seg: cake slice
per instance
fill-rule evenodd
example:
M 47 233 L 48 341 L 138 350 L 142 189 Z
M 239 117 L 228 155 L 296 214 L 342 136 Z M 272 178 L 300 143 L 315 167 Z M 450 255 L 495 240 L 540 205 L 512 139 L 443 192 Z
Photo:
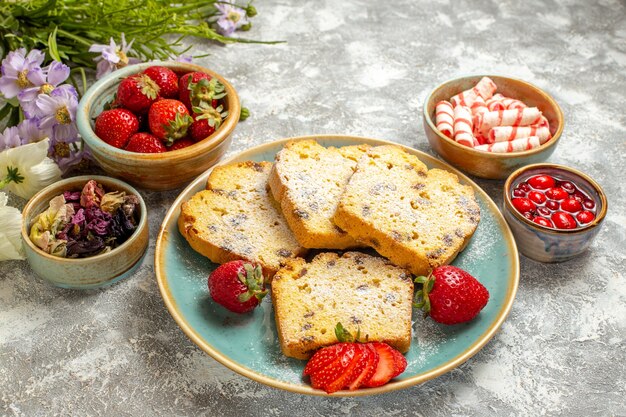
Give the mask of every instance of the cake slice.
M 480 218 L 480 210 L 470 186 L 460 184 L 456 175 L 444 170 L 436 169 L 429 170 L 417 157 L 406 152 L 400 147 L 388 145 L 371 148 L 367 155 L 360 159 L 356 171 L 349 181 L 333 218 L 334 222 L 358 241 L 365 242 L 396 264 L 417 275 L 427 275 L 434 267 L 451 262 L 466 245 L 478 225 Z
M 269 161 L 260 163 L 248 161 L 215 167 L 208 179 L 207 189 L 196 194 L 188 201 L 182 204 L 178 224 L 180 232 L 187 240 L 193 249 L 219 264 L 234 260 L 241 259 L 260 263 L 267 276 L 272 277 L 285 260 L 305 254 L 306 250 L 299 244 L 290 230 L 278 206 L 267 189 L 267 181 L 272 165 Z
M 274 198 L 279 202 L 288 224 L 301 245 L 308 248 L 343 249 L 362 246 L 330 220 L 334 214 L 341 195 L 348 180 L 356 168 L 356 160 L 366 152 L 369 146 L 363 145 L 338 148 L 326 148 L 320 145 L 314 140 L 289 141 L 276 156 L 276 160 L 269 179 L 269 184 Z
M 336 343 L 335 326 L 339 322 L 354 335 L 359 331 L 362 339 L 385 342 L 404 353 L 410 348 L 413 283 L 408 271 L 393 265 L 385 259 L 356 252 L 347 252 L 340 256 L 335 253 L 320 253 L 309 263 L 300 258 L 289 261 L 274 277 L 272 284 L 272 299 L 277 329 L 282 352 L 287 356 L 307 360 L 316 349 Z

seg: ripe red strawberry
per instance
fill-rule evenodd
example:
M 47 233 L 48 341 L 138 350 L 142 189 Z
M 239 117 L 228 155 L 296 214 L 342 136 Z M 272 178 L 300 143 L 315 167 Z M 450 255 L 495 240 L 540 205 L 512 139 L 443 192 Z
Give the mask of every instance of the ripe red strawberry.
M 131 112 L 125 109 L 114 109 L 104 111 L 97 116 L 94 130 L 97 136 L 108 144 L 118 148 L 124 148 L 128 142 L 129 138 L 138 131 L 139 125 L 137 117 Z
M 456 324 L 469 321 L 476 317 L 487 303 L 489 298 L 489 292 L 480 282 L 464 270 L 450 265 L 436 267 L 429 277 L 418 276 L 414 282 L 423 284 L 423 289 L 416 292 L 416 302 L 413 306 L 423 309 L 425 313 L 429 314 L 433 320 L 445 324 Z
M 179 90 L 178 77 L 171 69 L 161 66 L 152 66 L 143 71 L 147 75 L 159 86 L 160 91 L 159 92 L 161 97 L 166 98 L 177 98 Z
M 161 99 L 154 103 L 150 108 L 148 115 L 148 121 L 150 129 L 153 135 L 164 141 L 166 145 L 171 145 L 173 142 L 186 136 L 189 127 L 193 121 L 187 109 L 181 101 L 170 99 Z
M 397 368 L 395 355 L 393 354 L 394 349 L 386 343 L 374 342 L 370 344 L 376 351 L 379 358 L 377 366 L 374 373 L 368 380 L 363 383 L 363 386 L 368 387 L 376 387 L 384 385 L 392 379 L 395 375 L 399 374 Z M 405 369 L 402 369 L 401 373 Z
M 167 149 L 159 139 L 152 135 L 144 132 L 134 134 L 129 140 L 125 148 L 125 150 L 133 152 L 142 153 L 161 153 L 167 151 Z
M 160 90 L 158 85 L 146 74 L 138 74 L 128 77 L 122 80 L 118 87 L 117 94 L 117 99 L 122 106 L 136 113 L 142 113 L 148 110 L 153 103 L 158 99 Z
M 377 352 L 370 342 L 364 345 L 365 348 L 364 355 L 366 363 L 360 374 L 348 385 L 348 390 L 355 390 L 362 386 L 364 382 L 369 381 L 372 376 L 375 372 L 378 366 L 379 356 Z M 402 355 L 398 351 L 398 354 Z
M 215 132 L 215 130 L 219 128 L 223 119 L 228 115 L 228 111 L 223 111 L 223 107 L 221 106 L 214 108 L 206 103 L 202 102 L 197 106 L 193 107 L 193 112 L 194 121 L 190 127 L 190 135 L 193 140 L 197 142 L 202 140 L 208 137 Z
M 209 74 L 198 72 L 191 72 L 182 76 L 179 81 L 179 98 L 190 110 L 204 101 L 214 107 L 217 107 L 219 99 L 225 96 L 224 86 L 216 79 L 212 78 Z
M 362 386 L 374 387 L 383 385 L 406 369 L 407 364 L 406 360 L 402 354 L 385 343 L 378 342 L 368 343 L 358 342 L 360 331 L 354 338 L 339 322 L 335 329 L 335 333 L 340 343 L 318 350 L 309 361 L 304 370 L 304 375 L 310 375 L 313 388 L 322 389 L 329 393 L 345 388 L 355 390 Z
M 327 347 L 323 348 L 317 351 L 309 360 L 305 368 L 303 373 L 305 376 L 310 375 L 319 371 L 340 357 L 348 343 L 338 343 Z
M 329 389 L 331 385 L 340 378 L 344 377 L 347 369 L 353 364 L 355 357 L 360 350 L 357 343 L 346 343 L 346 346 L 341 350 L 341 354 L 333 361 L 320 370 L 311 374 L 311 384 L 314 389 L 322 389 L 329 393 L 336 391 L 342 388 L 342 387 L 335 388 L 337 384 L 333 385 L 334 391 Z
M 264 279 L 261 267 L 255 264 L 241 260 L 237 260 L 223 264 L 213 271 L 208 278 L 208 287 L 212 298 L 216 302 L 231 311 L 240 314 L 248 312 L 253 310 L 267 293 L 264 284 Z
M 186 138 L 180 139 L 173 143 L 173 145 L 166 149 L 169 151 L 173 151 L 177 150 L 182 149 L 195 144 L 195 142 L 187 137 Z

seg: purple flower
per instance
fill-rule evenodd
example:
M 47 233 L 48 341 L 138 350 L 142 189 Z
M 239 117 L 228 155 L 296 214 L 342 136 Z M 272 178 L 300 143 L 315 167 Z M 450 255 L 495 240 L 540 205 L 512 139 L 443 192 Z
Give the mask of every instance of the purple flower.
M 18 127 L 7 127 L 4 132 L 0 133 L 0 151 L 10 148 L 14 148 L 23 145 L 19 132 Z
M 22 121 L 17 127 L 22 144 L 38 142 L 50 136 L 51 132 L 46 131 L 39 128 L 39 120 L 36 118 L 30 118 Z
M 83 144 L 82 149 L 74 150 L 73 146 L 69 146 L 69 155 L 64 157 L 53 157 L 57 163 L 59 167 L 64 174 L 70 171 L 71 169 L 76 168 L 80 170 L 85 171 L 87 166 L 88 167 L 92 160 L 92 156 L 90 151 L 88 147 Z
M 56 88 L 48 95 L 40 93 L 35 101 L 36 107 L 35 116 L 39 118 L 38 128 L 51 132 L 51 141 L 53 146 L 58 142 L 72 142 L 77 139 L 78 133 L 75 120 L 78 103 L 78 97 L 74 88 L 69 85 L 63 85 Z
M 180 62 L 187 63 L 191 63 L 193 58 L 191 55 L 187 55 L 183 54 L 184 55 L 178 55 L 180 56 L 176 57 L 175 61 Z
M 228 3 L 216 3 L 215 6 L 219 12 L 217 22 L 217 29 L 222 35 L 229 36 L 236 30 L 249 23 L 245 10 Z
M 141 62 L 138 58 L 129 58 L 127 54 L 131 48 L 134 40 L 127 44 L 126 42 L 124 33 L 121 34 L 121 49 L 115 42 L 111 36 L 109 45 L 97 44 L 92 45 L 89 49 L 89 52 L 101 53 L 101 55 L 93 59 L 97 62 L 97 71 L 96 78 L 99 79 L 105 75 L 130 64 L 133 64 Z
M 10 52 L 2 62 L 0 68 L 1 75 L 0 80 L 0 92 L 8 99 L 15 97 L 24 89 L 32 86 L 32 82 L 27 78 L 30 72 L 41 67 L 39 66 L 44 62 L 45 54 L 39 50 L 33 49 L 26 56 L 26 49 L 22 48 Z
M 26 116 L 29 117 L 36 113 L 36 106 L 35 101 L 40 94 L 50 94 L 62 83 L 69 77 L 70 71 L 69 67 L 57 61 L 53 61 L 50 65 L 44 68 L 35 68 L 28 73 L 28 80 L 31 86 L 24 89 L 18 94 L 18 98 Z

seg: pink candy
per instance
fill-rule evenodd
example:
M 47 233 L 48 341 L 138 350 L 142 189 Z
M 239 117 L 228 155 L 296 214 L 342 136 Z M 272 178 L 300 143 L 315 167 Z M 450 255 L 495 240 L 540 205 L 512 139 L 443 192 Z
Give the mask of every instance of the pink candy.
M 452 138 L 454 137 L 454 130 L 453 126 L 454 122 L 454 111 L 452 105 L 446 101 L 442 101 L 436 104 L 436 127 L 440 132 L 449 137 Z
M 496 153 L 516 152 L 530 150 L 536 148 L 546 142 L 542 142 L 539 137 L 535 136 L 530 137 L 520 138 L 504 142 L 496 142 L 492 144 L 479 145 L 473 148 L 478 150 Z
M 464 91 L 452 97 L 449 101 L 440 101 L 436 106 L 436 125 L 438 130 L 458 143 L 478 150 L 497 153 L 508 152 L 515 152 L 533 149 L 550 140 L 551 134 L 548 121 L 537 107 L 529 107 L 518 99 L 507 97 L 496 92 L 497 88 L 496 84 L 488 77 L 484 77 L 472 88 Z

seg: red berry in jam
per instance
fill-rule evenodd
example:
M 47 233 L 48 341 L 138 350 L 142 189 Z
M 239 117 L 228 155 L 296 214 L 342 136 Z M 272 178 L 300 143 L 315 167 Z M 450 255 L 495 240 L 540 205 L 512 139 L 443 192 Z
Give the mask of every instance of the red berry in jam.
M 595 203 L 594 201 L 590 199 L 587 199 L 583 201 L 582 204 L 586 209 L 590 210 L 595 208 Z
M 568 193 L 571 194 L 576 190 L 576 188 L 572 182 L 568 181 L 563 181 L 559 183 L 559 186 Z
M 549 189 L 545 192 L 545 196 L 552 200 L 556 200 L 558 201 L 563 200 L 569 197 L 568 193 L 566 191 L 559 187 L 554 187 Z
M 578 212 L 582 210 L 582 205 L 578 200 L 571 198 L 568 199 L 562 202 L 560 208 L 565 211 L 572 213 L 574 213 Z
M 581 211 L 581 212 L 577 214 L 576 219 L 582 224 L 586 224 L 594 220 L 595 218 L 595 214 L 589 211 Z
M 526 193 L 530 191 L 530 187 L 527 183 L 523 182 L 517 185 L 516 189 L 519 189 Z
M 536 210 L 539 215 L 546 217 L 550 216 L 551 212 L 548 208 L 544 207 L 538 207 L 537 210 Z
M 575 220 L 569 213 L 561 212 L 560 211 L 552 214 L 551 219 L 555 226 L 559 229 L 573 229 L 577 227 L 577 224 Z
M 533 222 L 546 227 L 554 228 L 553 222 L 544 217 L 536 216 L 538 217 L 533 218 Z
M 551 200 L 546 202 L 546 207 L 551 210 L 557 210 L 559 207 L 559 203 Z
M 527 213 L 523 213 L 523 216 L 529 220 L 532 220 L 533 218 L 533 214 L 530 212 L 525 212 Z
M 526 198 L 515 198 L 511 201 L 516 210 L 522 214 L 528 213 L 535 210 L 536 207 L 535 204 L 528 199 Z
M 545 190 L 554 187 L 556 183 L 554 179 L 548 175 L 537 175 L 532 177 L 527 181 L 530 186 L 536 189 Z
M 572 193 L 571 197 L 581 202 L 581 203 L 588 198 L 586 198 L 586 197 L 581 191 L 577 190 L 573 193 Z
M 515 189 L 512 194 L 514 198 L 515 197 L 519 198 L 523 197 L 526 197 L 526 192 L 520 189 Z
M 543 193 L 536 191 L 532 191 L 528 193 L 528 198 L 532 201 L 537 204 L 542 204 L 546 201 L 546 197 Z

